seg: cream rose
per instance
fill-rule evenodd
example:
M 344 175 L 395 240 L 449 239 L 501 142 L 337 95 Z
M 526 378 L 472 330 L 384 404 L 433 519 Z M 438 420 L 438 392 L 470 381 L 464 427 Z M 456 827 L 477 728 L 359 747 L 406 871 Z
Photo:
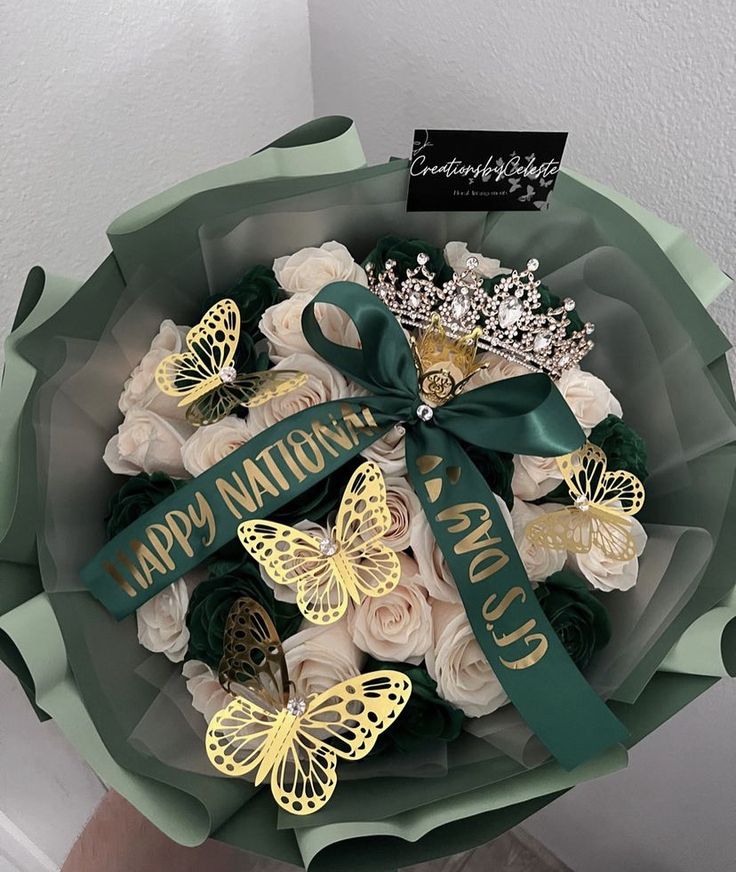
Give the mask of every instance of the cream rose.
M 266 309 L 259 323 L 259 328 L 267 339 L 270 358 L 275 362 L 280 362 L 291 355 L 299 353 L 314 357 L 318 357 L 303 335 L 301 320 L 303 311 L 313 296 L 305 293 L 290 297 Z M 318 304 L 315 309 L 320 328 L 328 339 L 349 347 L 359 347 L 358 335 L 354 325 L 343 311 L 332 305 Z
M 359 648 L 377 659 L 419 664 L 433 645 L 432 613 L 426 588 L 422 582 L 417 563 L 406 554 L 398 554 L 401 565 L 401 581 L 393 591 L 380 597 L 367 597 L 349 614 L 347 623 L 351 636 Z
M 181 450 L 185 441 L 193 431 L 192 427 L 183 422 L 165 418 L 149 409 L 135 407 L 131 409 L 126 415 L 116 434 L 108 441 L 103 457 L 105 463 L 114 474 L 135 475 L 141 472 L 151 473 L 157 471 L 163 472 L 173 477 L 182 478 L 189 478 L 182 461 Z
M 646 532 L 642 526 L 635 518 L 631 518 L 631 534 L 635 540 L 637 557 L 627 561 L 617 561 L 607 557 L 603 553 L 598 547 L 594 547 L 587 553 L 570 555 L 568 559 L 569 565 L 586 579 L 594 588 L 606 592 L 610 592 L 614 590 L 625 591 L 630 589 L 636 584 L 639 569 L 638 556 L 643 552 L 647 539 Z
M 184 579 L 179 579 L 143 604 L 136 611 L 138 638 L 139 643 L 146 649 L 155 653 L 163 653 L 171 662 L 181 662 L 186 654 L 190 634 L 185 622 L 189 599 L 187 585 Z
M 589 434 L 591 429 L 611 414 L 618 417 L 622 417 L 622 407 L 609 388 L 601 379 L 594 375 L 575 367 L 564 371 L 556 383 L 560 392 L 585 432 Z
M 324 626 L 316 626 L 305 621 L 301 630 L 284 642 L 283 646 L 290 678 L 294 682 L 297 692 L 304 696 L 321 693 L 338 683 L 361 674 L 366 655 L 354 644 L 349 632 L 346 619 L 342 619 L 335 623 Z
M 461 241 L 452 241 L 447 243 L 444 250 L 445 259 L 451 268 L 458 274 L 464 271 L 467 267 L 467 259 L 472 256 L 478 260 L 478 265 L 474 270 L 482 276 L 491 279 L 497 276 L 510 273 L 511 269 L 501 267 L 498 259 L 489 258 L 477 252 L 470 252 L 466 243 Z
M 164 394 L 156 384 L 155 375 L 159 363 L 167 356 L 182 351 L 189 328 L 185 326 L 178 326 L 168 319 L 161 323 L 159 331 L 152 341 L 149 350 L 138 365 L 134 368 L 126 382 L 118 404 L 120 409 L 124 414 L 135 408 L 147 408 L 165 417 L 184 420 L 187 408 L 178 406 L 179 399 Z
M 514 473 L 512 479 L 512 489 L 515 497 L 525 501 L 531 501 L 536 500 L 550 493 L 563 479 L 555 458 L 541 457 L 526 455 L 514 455 Z
M 307 374 L 309 378 L 305 384 L 250 410 L 248 421 L 250 432 L 256 434 L 295 413 L 327 401 L 355 395 L 356 389 L 341 373 L 320 359 L 306 354 L 297 353 L 283 360 L 273 368 L 273 371 L 286 370 L 294 370 Z
M 396 425 L 385 435 L 369 445 L 361 453 L 363 457 L 378 464 L 385 476 L 404 476 L 407 472 L 405 453 L 405 428 L 401 425 Z
M 201 713 L 208 724 L 217 712 L 224 708 L 234 699 L 234 695 L 224 690 L 219 681 L 217 676 L 208 664 L 200 661 L 190 660 L 183 664 L 182 673 L 185 679 L 187 689 L 191 695 L 193 708 Z
M 422 516 L 421 520 L 414 527 L 411 540 L 411 547 L 417 562 L 421 579 L 431 597 L 436 600 L 453 603 L 460 603 L 460 595 L 448 567 L 443 554 L 437 543 L 426 519 Z M 494 495 L 502 516 L 513 536 L 514 528 L 512 517 L 504 501 Z
M 248 441 L 251 435 L 247 421 L 234 415 L 229 415 L 218 422 L 200 427 L 186 441 L 182 447 L 181 453 L 183 465 L 192 476 L 198 476 Z
M 553 504 L 537 506 L 516 499 L 511 513 L 515 534 L 515 543 L 530 581 L 535 582 L 543 581 L 550 575 L 560 570 L 564 567 L 567 557 L 567 552 L 544 548 L 532 543 L 526 535 L 527 525 L 540 516 L 560 508 Z
M 308 247 L 301 249 L 293 254 L 275 259 L 273 269 L 277 280 L 283 289 L 290 295 L 304 293 L 312 296 L 329 283 L 337 281 L 351 281 L 367 286 L 367 275 L 360 265 L 355 262 L 347 248 L 343 244 L 330 240 L 318 248 Z
M 462 604 L 437 602 L 432 606 L 435 641 L 434 648 L 428 652 L 426 659 L 427 671 L 436 682 L 439 696 L 461 709 L 466 716 L 474 718 L 489 714 L 507 703 L 508 698 L 491 668 L 474 635 Z
M 411 544 L 412 529 L 419 518 L 423 519 L 423 511 L 420 503 L 412 486 L 404 476 L 385 476 L 387 506 L 391 517 L 391 525 L 383 540 L 388 545 L 397 552 L 405 551 Z

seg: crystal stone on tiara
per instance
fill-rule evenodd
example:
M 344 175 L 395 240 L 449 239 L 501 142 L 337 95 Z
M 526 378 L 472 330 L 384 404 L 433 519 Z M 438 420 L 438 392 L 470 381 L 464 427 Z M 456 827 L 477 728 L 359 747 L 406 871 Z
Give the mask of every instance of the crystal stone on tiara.
M 489 351 L 534 371 L 543 372 L 556 379 L 567 369 L 579 363 L 592 347 L 593 324 L 587 322 L 581 330 L 572 330 L 569 315 L 576 305 L 569 297 L 558 307 L 542 311 L 540 283 L 533 274 L 539 267 L 538 260 L 530 259 L 525 270 L 504 276 L 488 292 L 484 287 L 484 277 L 477 273 L 478 260 L 472 256 L 465 262 L 467 268 L 439 286 L 434 283 L 434 273 L 427 269 L 428 255 L 420 252 L 417 256 L 417 266 L 406 270 L 406 278 L 400 282 L 394 270 L 396 263 L 390 259 L 385 262 L 384 270 L 377 273 L 372 264 L 367 264 L 369 287 L 389 308 L 406 329 L 427 330 L 438 315 L 448 338 L 460 339 L 474 332 L 478 349 Z

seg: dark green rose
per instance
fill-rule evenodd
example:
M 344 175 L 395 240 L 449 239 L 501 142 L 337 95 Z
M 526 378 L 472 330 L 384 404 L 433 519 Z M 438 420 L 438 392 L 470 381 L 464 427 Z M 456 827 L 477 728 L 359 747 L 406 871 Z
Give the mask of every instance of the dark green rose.
M 471 460 L 478 469 L 493 492 L 504 500 L 510 511 L 514 506 L 514 497 L 511 485 L 514 470 L 513 455 L 503 452 L 490 451 L 464 442 L 463 447 Z
M 150 474 L 142 473 L 127 479 L 118 492 L 112 496 L 108 503 L 105 525 L 107 540 L 111 539 L 132 523 L 186 483 L 182 480 L 174 479 L 163 473 L 157 472 Z
M 566 650 L 579 669 L 583 670 L 589 663 L 594 652 L 602 648 L 609 642 L 611 633 L 610 620 L 607 612 L 597 597 L 589 590 L 581 579 L 569 570 L 563 570 L 548 577 L 546 581 L 538 586 L 535 592 L 542 608 L 553 629 L 562 642 Z
M 203 661 L 216 670 L 223 653 L 223 636 L 228 615 L 232 606 L 237 599 L 244 596 L 253 598 L 268 611 L 282 640 L 294 634 L 301 624 L 301 615 L 296 605 L 277 601 L 268 585 L 262 580 L 257 564 L 247 556 L 240 564 L 220 561 L 211 565 L 211 571 L 216 572 L 196 587 L 191 596 L 186 621 L 190 636 L 186 659 Z
M 338 508 L 344 491 L 350 477 L 357 467 L 364 462 L 364 458 L 358 457 L 346 463 L 332 474 L 325 477 L 269 516 L 272 519 L 288 525 L 294 525 L 304 520 L 309 520 L 320 524 L 324 523 L 329 513 Z
M 607 468 L 613 470 L 626 470 L 634 474 L 644 483 L 648 475 L 647 464 L 647 451 L 645 442 L 638 434 L 621 419 L 613 415 L 610 415 L 593 428 L 588 438 L 589 441 L 601 447 L 606 454 L 607 462 Z
M 266 309 L 284 299 L 285 295 L 279 286 L 272 269 L 263 265 L 256 265 L 247 271 L 243 277 L 231 288 L 227 292 L 210 296 L 205 302 L 203 313 L 218 301 L 228 298 L 234 300 L 239 309 L 241 318 L 241 331 L 247 334 L 256 341 L 263 336 L 258 329 L 260 319 Z
M 459 737 L 464 719 L 463 712 L 439 697 L 436 692 L 436 684 L 423 667 L 404 663 L 382 662 L 369 659 L 363 671 L 387 669 L 401 672 L 408 676 L 412 683 L 412 692 L 410 698 L 402 712 L 397 719 L 379 738 L 377 750 L 397 749 L 405 752 L 414 750 L 429 739 L 450 742 Z
M 391 259 L 395 261 L 394 271 L 400 282 L 404 280 L 407 269 L 415 269 L 417 265 L 417 255 L 421 253 L 428 255 L 427 269 L 435 274 L 435 282 L 439 284 L 449 280 L 452 276 L 452 268 L 446 263 L 443 250 L 428 242 L 421 240 L 404 238 L 390 234 L 380 238 L 373 249 L 364 261 L 364 266 L 371 263 L 377 271 L 383 270 L 386 260 Z

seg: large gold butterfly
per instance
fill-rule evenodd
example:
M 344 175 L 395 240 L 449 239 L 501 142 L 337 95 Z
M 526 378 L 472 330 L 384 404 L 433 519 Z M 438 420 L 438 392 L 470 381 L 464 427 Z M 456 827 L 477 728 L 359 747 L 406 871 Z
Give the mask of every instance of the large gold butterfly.
M 335 789 L 337 759 L 356 760 L 367 755 L 382 732 L 393 723 L 403 709 L 411 694 L 411 682 L 403 673 L 387 670 L 367 673 L 340 683 L 320 694 L 302 697 L 291 689 L 281 643 L 268 613 L 252 599 L 240 598 L 231 608 L 225 631 L 225 651 L 220 667 L 220 681 L 228 691 L 237 682 L 244 692 L 212 717 L 206 736 L 206 751 L 211 762 L 221 773 L 236 777 L 255 772 L 256 787 L 270 776 L 271 791 L 278 805 L 292 814 L 304 815 L 316 812 L 328 801 Z
M 180 398 L 179 406 L 188 406 L 187 419 L 195 426 L 213 423 L 230 414 L 236 406 L 256 407 L 307 382 L 307 375 L 293 371 L 275 370 L 239 374 L 233 365 L 240 336 L 240 314 L 237 305 L 228 298 L 215 303 L 187 334 L 187 351 L 169 355 L 161 361 L 156 370 L 156 381 L 159 389 L 168 395 Z
M 378 466 L 370 461 L 357 467 L 347 484 L 331 535 L 323 538 L 269 520 L 252 520 L 243 522 L 238 529 L 240 541 L 246 549 L 262 566 L 274 582 L 295 587 L 297 604 L 305 617 L 316 624 L 329 624 L 343 616 L 350 600 L 358 604 L 363 596 L 379 597 L 394 589 L 400 580 L 400 565 L 396 553 L 381 542 L 391 526 L 384 479 Z
M 607 557 L 617 561 L 628 561 L 637 556 L 637 547 L 631 532 L 631 517 L 642 508 L 645 495 L 643 485 L 636 476 L 625 470 L 607 471 L 607 460 L 602 448 L 587 442 L 582 448 L 557 460 L 559 468 L 568 487 L 574 505 L 537 517 L 526 528 L 526 535 L 532 543 L 549 549 L 564 550 L 573 553 L 587 553 L 595 546 Z

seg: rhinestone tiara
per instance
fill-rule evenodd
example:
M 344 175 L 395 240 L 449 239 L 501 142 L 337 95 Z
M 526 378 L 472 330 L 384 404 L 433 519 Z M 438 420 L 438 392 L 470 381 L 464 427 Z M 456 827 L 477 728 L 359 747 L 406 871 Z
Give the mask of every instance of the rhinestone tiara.
M 454 339 L 466 336 L 477 329 L 477 349 L 492 352 L 533 371 L 544 372 L 555 380 L 567 369 L 579 363 L 593 346 L 594 324 L 585 323 L 582 330 L 572 330 L 569 314 L 575 307 L 575 301 L 567 297 L 560 306 L 543 311 L 539 289 L 541 282 L 533 275 L 540 265 L 536 259 L 529 260 L 524 271 L 503 276 L 489 293 L 483 286 L 485 278 L 477 272 L 478 259 L 471 256 L 466 260 L 466 269 L 439 286 L 434 283 L 435 274 L 427 269 L 429 255 L 419 252 L 416 267 L 406 270 L 406 277 L 400 284 L 395 272 L 396 261 L 387 259 L 383 271 L 378 272 L 371 263 L 366 266 L 369 289 L 386 304 L 405 328 L 426 330 L 437 313 L 448 336 Z

